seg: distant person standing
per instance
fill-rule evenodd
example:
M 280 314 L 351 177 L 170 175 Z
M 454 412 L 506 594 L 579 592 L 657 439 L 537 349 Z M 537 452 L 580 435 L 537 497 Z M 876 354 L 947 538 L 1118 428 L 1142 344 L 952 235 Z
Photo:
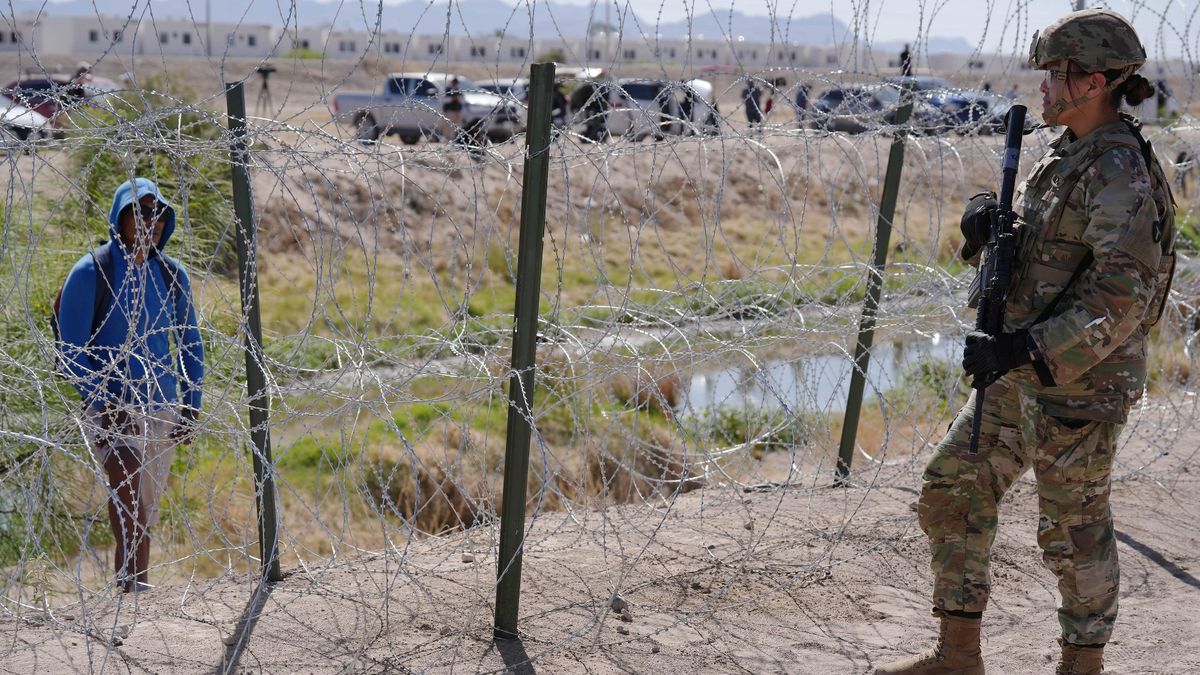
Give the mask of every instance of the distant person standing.
M 695 91 L 689 84 L 683 83 L 683 95 L 679 105 L 680 109 L 680 116 L 684 123 L 683 135 L 692 135 L 697 133 L 697 126 L 694 119 L 696 102 Z
M 556 83 L 552 95 L 552 123 L 555 128 L 561 129 L 566 127 L 569 116 L 569 101 L 564 90 L 562 83 Z
M 610 137 L 607 125 L 607 119 L 610 106 L 609 97 L 610 93 L 607 84 L 597 82 L 583 85 L 580 89 L 584 98 L 582 108 L 585 120 L 584 138 L 594 143 L 603 143 Z
M 1165 79 L 1157 79 L 1154 84 L 1156 95 L 1156 109 L 1159 118 L 1167 117 L 1171 112 L 1169 108 L 1172 95 Z
M 742 97 L 745 108 L 745 112 L 751 131 L 755 131 L 761 128 L 763 121 L 763 117 L 761 105 L 761 100 L 762 92 L 755 82 L 753 77 L 747 81 L 747 84 L 742 93 Z
M 68 107 L 77 106 L 85 102 L 88 96 L 88 86 L 91 81 L 91 63 L 82 61 L 77 64 L 76 69 L 70 81 L 63 89 L 57 107 L 60 112 Z M 65 114 L 53 114 L 51 123 L 54 128 L 59 129 L 69 125 L 71 117 Z
M 91 76 L 92 64 L 86 61 L 80 61 L 77 65 L 76 70 L 72 78 L 71 83 L 74 85 L 82 86 L 88 82 Z
M 798 87 L 795 101 L 796 107 L 797 122 L 800 126 L 804 125 L 808 114 L 810 85 L 806 83 L 801 83 Z
M 463 115 L 464 99 L 458 78 L 452 78 L 444 94 L 443 112 L 448 128 L 445 137 L 451 141 L 457 140 L 463 129 Z
M 906 43 L 900 55 L 900 67 L 901 75 L 905 77 L 911 77 L 913 73 L 912 56 L 910 50 L 910 44 Z
M 774 108 L 774 100 L 779 93 L 781 88 L 786 87 L 786 78 L 779 77 L 774 79 L 770 82 L 767 94 L 767 99 L 763 108 L 764 120 L 768 118 L 771 112 Z

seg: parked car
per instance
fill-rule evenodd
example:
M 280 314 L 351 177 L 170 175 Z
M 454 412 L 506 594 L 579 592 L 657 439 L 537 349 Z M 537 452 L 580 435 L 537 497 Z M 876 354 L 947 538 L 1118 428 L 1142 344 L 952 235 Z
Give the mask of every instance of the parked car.
M 973 133 L 993 133 L 1003 129 L 1005 117 L 1012 103 L 1009 99 L 986 92 L 981 92 L 955 86 L 944 78 L 933 76 L 915 76 L 911 77 L 883 77 L 885 83 L 900 86 L 911 86 L 922 99 L 940 111 L 939 131 L 954 131 L 962 134 Z
M 528 103 L 528 96 L 529 78 L 514 78 L 512 79 L 504 79 L 491 82 L 479 83 L 479 90 L 496 95 L 519 103 L 525 105 Z
M 514 132 L 520 132 L 526 128 L 528 115 L 528 98 L 529 78 L 514 78 L 498 80 L 491 82 L 478 83 L 480 91 L 496 95 L 507 103 L 513 106 L 519 119 Z
M 849 85 L 827 89 L 811 103 L 807 118 L 809 127 L 851 133 L 861 133 L 878 129 L 883 126 L 895 124 L 901 101 L 901 89 L 890 85 Z M 943 118 L 938 110 L 924 101 L 917 99 L 908 123 L 911 127 L 924 133 L 934 133 Z
M 610 94 L 607 126 L 609 134 L 624 136 L 636 142 L 649 137 L 659 140 L 670 134 L 682 134 L 684 127 L 678 96 L 681 91 L 680 83 L 672 81 L 640 79 L 619 79 L 609 89 Z
M 72 105 L 79 104 L 97 105 L 101 103 L 108 94 L 118 90 L 118 85 L 111 80 L 89 74 L 77 83 L 69 75 L 49 75 L 21 79 L 8 83 L 0 92 L 4 96 L 21 105 L 36 112 L 51 121 L 53 127 L 59 129 L 71 126 L 68 119 Z
M 884 83 L 891 84 L 898 86 L 909 86 L 915 90 L 922 91 L 952 90 L 958 88 L 949 81 L 944 78 L 936 76 L 921 75 L 917 76 L 888 76 L 881 78 Z
M 979 92 L 975 100 L 976 112 L 974 116 L 975 128 L 981 133 L 1004 133 L 1006 126 L 1006 120 L 1009 110 L 1014 106 L 1014 101 L 1006 97 L 987 92 Z M 1027 127 L 1035 123 L 1031 120 L 1027 120 Z M 973 130 L 968 127 L 962 131 L 968 133 Z
M 50 134 L 51 128 L 51 121 L 43 115 L 14 101 L 6 96 L 0 95 L 0 146 L 12 146 L 30 139 L 42 138 Z
M 468 131 L 479 131 L 493 140 L 506 140 L 521 129 L 521 119 L 514 101 L 482 89 L 476 83 L 462 76 L 444 73 L 392 73 L 374 93 L 338 93 L 333 98 L 334 118 L 337 123 L 352 126 L 359 141 L 374 142 L 382 135 L 395 134 L 406 144 L 416 144 L 422 137 L 435 138 L 445 135 L 446 120 L 442 112 L 443 96 L 450 82 L 456 78 L 463 95 L 463 127 Z

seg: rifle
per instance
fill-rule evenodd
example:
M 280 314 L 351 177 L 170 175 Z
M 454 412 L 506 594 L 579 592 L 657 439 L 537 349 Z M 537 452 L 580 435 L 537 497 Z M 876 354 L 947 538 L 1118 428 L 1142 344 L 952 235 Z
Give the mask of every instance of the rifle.
M 1006 140 L 1002 166 L 1002 179 L 997 208 L 992 214 L 989 239 L 985 248 L 984 261 L 980 268 L 982 290 L 977 310 L 976 329 L 994 336 L 1003 333 L 1004 310 L 1011 285 L 1016 244 L 1012 226 L 1015 217 L 1012 206 L 1027 108 L 1022 105 L 1013 105 L 1006 116 Z M 1000 378 L 1004 372 L 977 375 L 971 384 L 976 393 L 969 451 L 970 455 L 977 455 L 986 388 Z

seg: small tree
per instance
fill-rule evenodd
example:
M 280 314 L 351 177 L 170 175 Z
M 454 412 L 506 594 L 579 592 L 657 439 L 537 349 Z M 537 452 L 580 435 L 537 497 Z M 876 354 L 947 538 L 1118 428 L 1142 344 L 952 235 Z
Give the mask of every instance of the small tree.
M 553 48 L 536 56 L 535 61 L 544 63 L 547 62 L 563 63 L 568 59 L 563 49 L 559 48 Z

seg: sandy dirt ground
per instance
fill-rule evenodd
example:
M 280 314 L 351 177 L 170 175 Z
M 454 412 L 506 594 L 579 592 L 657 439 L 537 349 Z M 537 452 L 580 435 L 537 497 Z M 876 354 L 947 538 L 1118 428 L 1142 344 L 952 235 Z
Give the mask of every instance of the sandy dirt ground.
M 658 505 L 547 515 L 530 519 L 518 641 L 492 641 L 496 531 L 492 526 L 409 545 L 385 554 L 345 556 L 342 563 L 305 569 L 289 564 L 284 581 L 256 590 L 253 579 L 234 578 L 165 585 L 135 596 L 91 598 L 62 610 L 2 622 L 4 672 L 248 672 L 791 673 L 865 673 L 881 662 L 922 649 L 935 627 L 929 616 L 927 546 L 910 507 L 916 497 L 918 461 L 864 469 L 851 489 L 820 486 L 824 478 L 794 476 L 789 487 L 757 490 L 715 485 Z M 1145 415 L 1131 421 L 1113 491 L 1123 574 L 1119 626 L 1108 650 L 1107 673 L 1200 673 L 1200 527 L 1200 494 L 1195 467 L 1200 431 L 1192 427 L 1167 429 Z M 1006 499 L 994 554 L 994 593 L 985 621 L 984 647 L 989 673 L 1028 674 L 1050 672 L 1057 654 L 1056 589 L 1033 540 L 1037 521 L 1036 490 L 1027 475 Z

